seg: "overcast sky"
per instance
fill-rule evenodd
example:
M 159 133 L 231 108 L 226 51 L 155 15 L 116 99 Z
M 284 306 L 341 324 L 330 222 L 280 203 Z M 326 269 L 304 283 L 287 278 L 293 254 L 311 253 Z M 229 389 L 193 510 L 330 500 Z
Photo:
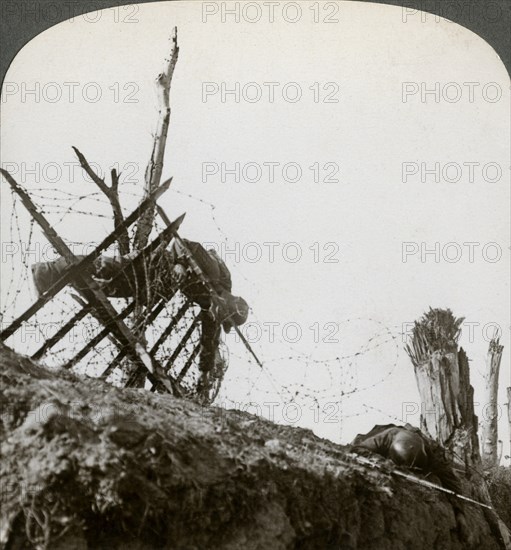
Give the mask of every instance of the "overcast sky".
M 123 186 L 129 193 L 143 177 L 157 117 L 153 80 L 161 69 L 172 27 L 178 25 L 180 52 L 171 90 L 172 115 L 163 177 L 174 176 L 172 188 L 160 201 L 171 218 L 187 212 L 181 235 L 214 245 L 225 255 L 233 274 L 234 292 L 245 297 L 253 309 L 247 334 L 266 365 L 261 373 L 232 334 L 226 341 L 233 355 L 219 404 L 255 402 L 267 417 L 271 409 L 280 420 L 284 407 L 268 404 L 294 399 L 301 408 L 300 424 L 323 436 L 345 442 L 373 425 L 403 419 L 403 402 L 419 401 L 412 366 L 403 349 L 402 330 L 430 307 L 450 307 L 457 316 L 467 317 L 461 341 L 471 360 L 471 373 L 477 401 L 482 403 L 484 362 L 494 323 L 504 329 L 500 403 L 505 405 L 505 387 L 510 385 L 509 289 L 509 77 L 494 50 L 474 33 L 453 23 L 383 5 L 352 2 L 299 4 L 300 11 L 279 2 L 270 23 L 268 8 L 240 8 L 240 22 L 221 11 L 235 3 L 163 2 L 107 10 L 59 24 L 36 37 L 18 53 L 4 81 L 2 105 L 2 162 L 28 190 L 44 187 L 57 198 L 58 191 L 89 192 L 95 189 L 76 168 L 72 144 L 106 172 L 115 164 L 124 170 Z M 70 216 L 56 226 L 69 241 L 98 241 L 111 229 L 108 219 Z M 2 282 L 20 271 L 21 255 L 9 251 L 12 204 L 5 182 L 2 186 Z M 34 297 L 28 288 L 17 301 L 18 314 Z M 22 232 L 28 231 L 28 218 L 19 210 Z M 508 440 L 504 415 L 501 424 L 501 438 Z M 125 194 L 127 212 L 137 200 Z M 107 207 L 88 204 L 96 212 L 108 213 Z M 417 411 L 406 419 L 418 426 Z M 298 412 L 288 408 L 285 413 L 291 420 Z M 54 224 L 60 217 L 48 214 Z

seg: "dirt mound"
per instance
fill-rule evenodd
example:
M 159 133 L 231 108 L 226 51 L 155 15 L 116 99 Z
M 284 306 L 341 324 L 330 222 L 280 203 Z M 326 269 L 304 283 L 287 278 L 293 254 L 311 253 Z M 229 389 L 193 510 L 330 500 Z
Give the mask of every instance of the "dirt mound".
M 156 548 L 196 549 L 285 549 L 290 548 L 402 550 L 500 549 L 480 506 L 465 505 L 469 537 L 462 541 L 451 504 L 445 495 L 356 462 L 343 447 L 318 438 L 306 430 L 279 426 L 249 414 L 202 407 L 191 402 L 140 390 L 120 390 L 95 380 L 79 379 L 67 372 L 49 371 L 3 348 L 0 359 L 0 375 L 2 383 L 1 469 L 2 509 L 1 537 L 8 549 L 49 548 L 53 550 L 97 548 L 140 550 Z M 392 466 L 380 461 L 389 471 Z

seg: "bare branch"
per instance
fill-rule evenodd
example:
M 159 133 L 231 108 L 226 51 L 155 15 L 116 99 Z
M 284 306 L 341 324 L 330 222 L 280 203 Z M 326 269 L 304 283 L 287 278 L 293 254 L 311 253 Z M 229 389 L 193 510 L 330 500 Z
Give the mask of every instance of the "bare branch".
M 124 220 L 118 192 L 119 182 L 119 175 L 114 167 L 111 171 L 111 177 L 112 183 L 110 187 L 105 183 L 104 179 L 100 178 L 92 168 L 82 153 L 74 145 L 73 148 L 82 168 L 106 196 L 111 204 L 114 220 L 114 229 L 120 226 Z M 126 228 L 119 234 L 118 240 L 119 250 L 122 255 L 128 254 L 130 250 L 129 234 Z
M 117 172 L 115 168 L 114 167 L 111 171 L 111 179 L 112 183 L 111 187 L 112 191 L 118 194 L 118 190 L 120 174 L 118 173 Z

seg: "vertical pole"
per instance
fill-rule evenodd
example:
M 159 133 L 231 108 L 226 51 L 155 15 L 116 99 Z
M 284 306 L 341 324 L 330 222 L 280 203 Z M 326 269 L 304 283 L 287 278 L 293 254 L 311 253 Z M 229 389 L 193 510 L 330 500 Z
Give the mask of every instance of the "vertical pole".
M 482 434 L 481 432 L 483 468 L 488 469 L 498 465 L 498 409 L 497 405 L 498 395 L 498 387 L 501 359 L 504 346 L 500 345 L 498 338 L 490 340 L 487 358 L 485 380 L 484 415 L 481 422 Z

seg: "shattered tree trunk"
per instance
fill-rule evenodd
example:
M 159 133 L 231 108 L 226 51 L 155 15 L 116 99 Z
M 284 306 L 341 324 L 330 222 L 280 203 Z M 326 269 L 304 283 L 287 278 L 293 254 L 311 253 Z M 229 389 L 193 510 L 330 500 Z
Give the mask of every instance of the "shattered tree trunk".
M 499 462 L 498 437 L 498 386 L 500 367 L 502 356 L 504 346 L 499 344 L 499 338 L 491 340 L 488 351 L 487 360 L 487 369 L 485 377 L 485 396 L 483 402 L 484 406 L 483 411 L 483 418 L 481 423 L 482 431 L 481 439 L 482 445 L 482 459 L 484 468 L 489 469 L 498 466 Z
M 462 319 L 455 319 L 450 311 L 430 310 L 421 320 L 415 323 L 411 345 L 407 350 L 413 363 L 421 401 L 421 429 L 436 440 L 450 452 L 455 463 L 462 465 L 468 477 L 481 466 L 477 433 L 478 421 L 474 413 L 473 389 L 470 384 L 469 361 L 463 348 L 458 349 L 458 341 Z
M 432 353 L 430 359 L 416 368 L 416 377 L 422 402 L 421 429 L 423 429 L 452 453 L 454 462 L 463 464 L 467 478 L 471 477 L 474 468 L 478 469 L 481 465 L 477 432 L 478 426 L 478 418 L 474 413 L 473 388 L 470 384 L 469 367 L 468 358 L 464 350 L 460 349 L 450 352 L 438 350 Z

